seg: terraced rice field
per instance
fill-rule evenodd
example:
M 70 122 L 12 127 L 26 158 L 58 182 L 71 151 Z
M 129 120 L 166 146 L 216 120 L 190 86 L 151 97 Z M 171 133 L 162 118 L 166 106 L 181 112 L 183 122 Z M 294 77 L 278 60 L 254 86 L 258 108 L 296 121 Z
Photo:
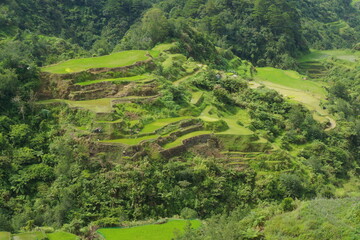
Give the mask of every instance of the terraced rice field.
M 13 236 L 13 240 L 35 240 L 42 239 L 47 236 L 45 235 L 47 234 L 45 234 L 41 232 L 32 232 L 28 233 L 22 233 L 14 235 Z
M 141 142 L 145 140 L 148 140 L 155 139 L 159 136 L 155 135 L 148 135 L 150 136 L 146 136 L 135 138 L 125 138 L 119 139 L 107 140 L 103 140 L 99 142 L 108 143 L 116 143 L 130 145 L 137 145 Z
M 170 240 L 174 238 L 174 233 L 175 231 L 180 233 L 183 232 L 186 225 L 190 223 L 192 228 L 196 228 L 200 227 L 201 223 L 199 220 L 171 220 L 166 223 L 162 224 L 154 224 L 134 227 L 128 228 L 102 228 L 97 231 L 107 240 L 166 240 Z
M 139 50 L 132 50 L 130 51 L 125 51 L 111 54 L 105 56 L 88 58 L 74 59 L 63 62 L 49 66 L 43 67 L 41 70 L 44 72 L 48 72 L 52 73 L 61 74 L 71 73 L 84 71 L 93 68 L 110 68 L 128 66 L 133 64 L 139 61 L 143 61 L 149 58 L 146 54 L 149 53 L 152 55 L 158 55 L 158 51 L 149 50 L 151 51 Z
M 108 79 L 104 79 L 88 81 L 76 83 L 75 85 L 79 85 L 84 86 L 93 84 L 101 82 L 124 82 L 137 81 L 144 80 L 150 78 L 150 75 L 137 75 L 139 76 L 126 77 L 120 78 Z
M 176 47 L 176 44 L 174 43 L 163 43 L 165 44 L 160 44 L 154 47 L 152 50 L 156 52 L 161 52 L 166 51 L 174 47 Z
M 53 232 L 55 233 L 51 233 L 47 234 L 48 239 L 51 240 L 76 240 L 79 238 L 75 235 L 70 233 L 64 232 Z
M 174 141 L 167 144 L 162 147 L 165 149 L 167 149 L 175 147 L 182 145 L 182 141 L 189 138 L 193 137 L 207 134 L 211 134 L 213 132 L 209 131 L 196 131 L 189 133 L 182 136 L 178 138 Z
M 140 134 L 151 133 L 152 133 L 161 128 L 169 124 L 178 122 L 182 120 L 189 119 L 193 118 L 192 117 L 184 116 L 186 117 L 182 117 L 168 118 L 155 120 L 155 121 L 146 125 L 145 126 L 140 132 Z
M 92 111 L 96 113 L 108 113 L 112 111 L 113 110 L 112 105 L 112 101 L 118 99 L 116 98 L 104 98 L 100 99 L 91 100 L 79 101 L 74 101 L 62 99 L 53 99 L 49 100 L 39 101 L 38 104 L 42 104 L 59 103 L 65 103 L 69 105 L 70 107 L 75 108 L 81 108 L 86 109 Z
M 324 84 L 320 82 L 316 82 L 308 80 L 304 80 L 305 76 L 301 75 L 295 71 L 287 70 L 283 70 L 270 67 L 266 67 L 262 68 L 257 68 L 258 72 L 256 76 L 256 80 L 262 82 L 266 85 L 267 82 L 285 87 L 300 90 L 306 93 L 322 95 L 320 96 L 324 97 L 326 93 L 324 88 Z
M 18 240 L 34 240 L 45 239 L 47 236 L 47 239 L 52 240 L 75 240 L 80 239 L 75 235 L 70 233 L 64 232 L 57 232 L 45 234 L 45 233 L 38 231 L 40 232 L 30 232 L 17 234 L 13 235 L 13 238 L 11 238 L 11 234 L 7 232 L 0 232 L 0 240 L 11 240 L 9 239 Z
M 207 106 L 201 114 L 200 117 L 202 120 L 211 122 L 213 121 L 224 120 L 227 124 L 229 128 L 225 131 L 218 133 L 221 134 L 244 135 L 252 135 L 253 133 L 251 130 L 245 127 L 247 125 L 250 124 L 251 120 L 246 110 L 239 109 L 236 114 L 224 116 L 220 118 L 212 114 L 210 114 L 210 112 L 212 108 L 211 106 Z M 238 125 L 238 121 L 245 125 L 245 126 Z
M 314 112 L 313 116 L 320 122 L 324 122 L 329 120 L 334 128 L 334 121 L 329 115 L 329 113 L 320 106 L 322 100 L 325 100 L 326 96 L 326 91 L 324 88 L 325 84 L 320 82 L 316 82 L 308 80 L 304 80 L 303 76 L 294 71 L 288 71 L 267 67 L 265 68 L 258 68 L 258 74 L 256 77 L 256 82 L 263 84 L 268 88 L 273 89 L 277 91 L 281 94 L 293 101 L 301 103 L 305 106 L 310 110 Z

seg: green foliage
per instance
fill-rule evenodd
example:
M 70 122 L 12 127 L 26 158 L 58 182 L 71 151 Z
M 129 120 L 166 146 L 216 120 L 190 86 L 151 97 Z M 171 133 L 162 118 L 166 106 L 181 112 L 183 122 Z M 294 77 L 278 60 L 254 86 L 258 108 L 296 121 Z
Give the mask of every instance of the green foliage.
M 183 208 L 181 211 L 180 216 L 185 219 L 194 219 L 198 217 L 198 215 L 196 211 L 190 208 Z
M 349 199 L 330 199 L 329 200 L 321 199 L 301 203 L 300 207 L 294 211 L 278 215 L 268 221 L 265 226 L 264 234 L 267 239 L 337 239 L 356 239 L 358 235 L 358 228 L 359 222 L 348 219 L 349 213 L 355 213 L 358 205 L 355 199 Z
M 0 160 L 0 230 L 12 231 L 29 230 L 41 226 L 60 228 L 89 239 L 94 237 L 95 226 L 118 226 L 126 221 L 180 215 L 185 218 L 209 218 L 206 225 L 197 230 L 187 229 L 183 239 L 237 239 L 294 238 L 304 233 L 320 239 L 359 234 L 347 226 L 358 228 L 359 205 L 345 199 L 339 204 L 323 200 L 313 208 L 304 203 L 294 211 L 299 201 L 318 197 L 348 196 L 350 182 L 352 194 L 357 194 L 357 178 L 348 179 L 358 168 L 360 138 L 359 103 L 359 55 L 349 50 L 315 51 L 298 61 L 316 60 L 324 65 L 323 83 L 312 81 L 294 71 L 285 71 L 268 67 L 255 69 L 252 64 L 237 57 L 241 56 L 259 66 L 296 67 L 295 57 L 307 51 L 307 45 L 323 48 L 350 46 L 358 43 L 359 22 L 357 10 L 347 1 L 328 1 L 242 0 L 226 2 L 211 0 L 157 1 L 156 7 L 149 9 L 153 2 L 132 0 L 70 1 L 7 1 L 0 5 Z M 52 80 L 62 84 L 77 83 L 75 89 L 92 89 L 105 81 L 122 83 L 114 86 L 115 97 L 78 101 L 66 99 L 49 99 L 35 105 L 36 91 L 42 79 L 42 97 L 47 96 L 47 77 L 40 79 L 38 67 L 70 59 L 78 58 L 43 68 L 53 73 Z M 71 80 L 63 80 L 55 73 L 71 73 L 91 68 L 124 66 L 149 58 L 146 51 L 128 51 L 110 54 L 117 43 L 115 51 L 125 49 L 148 49 L 165 41 L 172 42 L 147 51 L 154 57 L 149 65 L 124 72 L 113 72 L 99 75 L 79 74 Z M 180 153 L 177 158 L 164 158 L 159 151 L 181 145 L 184 139 L 216 132 L 208 143 Z M 125 80 L 137 85 L 134 94 L 143 86 L 156 89 L 156 97 L 122 97 Z M 315 121 L 311 111 L 322 114 L 326 107 L 337 121 L 336 130 L 323 131 L 323 126 Z M 187 123 L 175 123 L 188 118 L 203 119 L 205 131 L 193 131 L 176 138 L 179 128 L 189 130 Z M 252 89 L 247 86 L 252 76 L 275 90 L 263 87 Z M 54 232 L 48 239 L 75 239 L 74 235 Z M 160 136 L 170 139 L 136 146 L 144 140 L 155 140 Z M 325 219 L 340 205 L 340 211 L 333 216 L 340 222 Z M 289 101 L 278 93 L 292 88 Z M 17 237 L 41 238 L 37 234 L 29 233 Z M 112 104 L 118 97 L 131 103 Z M 105 130 L 100 133 L 90 132 L 98 126 Z M 233 168 L 229 161 L 243 164 L 238 168 Z M 293 100 L 303 103 L 305 107 L 293 104 Z M 173 238 L 173 227 L 166 232 Z M 152 71 L 151 80 L 144 74 Z M 122 144 L 132 145 L 124 151 Z M 131 152 L 136 153 L 136 158 L 130 159 Z M 68 106 L 54 104 L 64 101 Z M 91 51 L 86 53 L 78 44 Z M 81 58 L 92 55 L 98 58 Z M 199 157 L 196 150 L 205 156 Z
M 131 49 L 148 49 L 154 47 L 157 43 L 164 42 L 169 35 L 170 26 L 167 19 L 161 9 L 156 8 L 152 8 L 147 11 L 143 16 L 140 22 L 132 26 L 121 41 L 120 45 L 115 48 L 124 50 Z
M 143 240 L 147 239 L 151 240 L 153 239 L 157 239 L 161 240 L 170 239 L 174 237 L 174 232 L 178 232 L 180 235 L 188 222 L 192 228 L 198 228 L 201 223 L 199 220 L 192 220 L 188 221 L 182 220 L 171 220 L 167 222 L 160 224 L 155 224 L 140 226 L 129 228 L 117 228 L 108 229 L 104 228 L 97 231 L 107 239 L 111 240 L 120 239 L 136 239 Z
M 226 122 L 227 121 L 221 120 L 218 121 L 206 122 L 205 121 L 204 128 L 207 130 L 214 132 L 221 132 L 226 130 L 230 128 L 229 127 Z

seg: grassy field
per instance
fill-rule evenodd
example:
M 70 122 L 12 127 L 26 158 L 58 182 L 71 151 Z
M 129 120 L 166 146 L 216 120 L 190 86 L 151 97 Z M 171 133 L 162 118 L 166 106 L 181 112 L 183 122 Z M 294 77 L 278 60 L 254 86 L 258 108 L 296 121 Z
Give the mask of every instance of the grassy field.
M 343 199 L 319 199 L 301 203 L 300 207 L 294 211 L 278 215 L 268 221 L 265 226 L 265 238 L 271 240 L 278 240 L 276 239 L 289 240 L 318 239 L 336 240 L 341 239 L 359 239 L 360 233 L 359 231 L 360 227 L 360 206 L 358 198 L 347 198 Z
M 93 84 L 101 82 L 121 82 L 125 81 L 126 82 L 131 81 L 135 81 L 144 80 L 150 77 L 149 75 L 137 75 L 139 76 L 126 77 L 122 78 L 106 79 L 95 80 L 83 82 L 76 83 L 76 85 L 79 85 L 84 86 Z
M 327 93 L 323 87 L 324 84 L 321 83 L 303 79 L 304 77 L 295 71 L 287 70 L 283 70 L 270 67 L 265 67 L 263 68 L 257 68 L 256 80 L 262 82 L 268 82 L 286 87 L 300 90 L 309 93 L 319 94 L 324 96 Z
M 174 238 L 174 232 L 178 232 L 181 233 L 187 224 L 190 222 L 192 228 L 196 228 L 200 227 L 201 223 L 199 220 L 171 220 L 166 223 L 162 224 L 154 224 L 135 227 L 127 228 L 102 228 L 97 231 L 107 240 L 166 240 L 170 240 Z
M 200 101 L 203 96 L 203 92 L 201 91 L 197 91 L 199 92 L 192 92 L 192 98 L 190 102 L 191 104 L 195 104 L 195 105 L 199 104 Z
M 91 100 L 79 101 L 75 101 L 60 99 L 53 99 L 36 102 L 39 104 L 47 104 L 59 102 L 61 103 L 62 102 L 67 104 L 71 107 L 76 108 L 82 108 L 98 113 L 108 113 L 112 111 L 113 110 L 112 105 L 112 101 L 116 99 L 117 98 L 104 98 L 100 99 Z
M 189 138 L 193 137 L 207 134 L 211 134 L 213 132 L 207 131 L 196 131 L 189 133 L 182 136 L 176 139 L 176 140 L 165 145 L 163 146 L 165 147 L 162 148 L 167 149 L 182 145 L 182 141 Z
M 8 232 L 0 232 L 0 240 L 10 240 L 11 234 Z
M 99 57 L 86 58 L 78 59 L 74 59 L 59 63 L 54 65 L 43 67 L 41 71 L 46 72 L 61 74 L 77 72 L 85 71 L 85 70 L 93 68 L 100 68 L 104 67 L 109 68 L 119 67 L 131 65 L 139 61 L 143 61 L 149 58 L 149 57 L 145 55 L 149 52 L 152 55 L 158 55 L 157 51 L 135 50 L 125 51 Z
M 360 53 L 358 52 L 354 52 L 349 49 L 337 49 L 335 50 L 311 50 L 311 52 L 310 53 L 305 55 L 298 59 L 299 62 L 318 61 L 330 57 L 334 57 L 340 59 L 349 61 L 354 62 L 359 59 L 360 59 Z
M 149 133 L 151 133 L 158 129 L 159 129 L 169 124 L 177 122 L 182 120 L 189 119 L 192 117 L 188 117 L 184 116 L 186 117 L 180 117 L 161 119 L 155 120 L 155 121 L 146 125 L 145 126 L 140 132 L 140 134 Z
M 313 117 L 320 122 L 328 121 L 329 116 L 328 112 L 321 107 L 320 104 L 322 100 L 325 100 L 326 96 L 326 91 L 323 87 L 324 83 L 316 82 L 308 80 L 303 80 L 301 75 L 294 71 L 288 71 L 268 67 L 264 68 L 258 68 L 258 74 L 256 78 L 256 82 L 263 84 L 267 87 L 275 90 L 292 101 L 301 103 L 309 109 L 309 110 L 314 111 Z M 255 89 L 258 86 L 254 85 Z M 333 119 L 330 120 L 333 122 Z
M 174 47 L 176 47 L 176 43 L 175 42 L 173 43 L 168 43 L 160 44 L 154 47 L 152 50 L 156 52 L 161 52 L 166 51 Z
M 47 234 L 45 234 L 41 232 L 32 232 L 28 233 L 22 233 L 14 235 L 13 236 L 13 240 L 36 240 L 41 239 L 47 236 L 45 235 Z
M 250 124 L 251 120 L 251 119 L 247 111 L 242 109 L 239 109 L 236 114 L 232 115 L 227 114 L 221 118 L 214 115 L 215 114 L 210 114 L 210 112 L 212 108 L 212 106 L 207 106 L 201 114 L 200 117 L 202 120 L 210 122 L 214 121 L 223 120 L 226 122 L 229 128 L 225 131 L 218 133 L 224 134 L 245 135 L 252 135 L 253 133 L 252 131 L 245 127 L 238 124 L 237 121 L 239 121 L 246 126 L 246 125 Z
M 51 233 L 47 234 L 48 239 L 51 240 L 75 240 L 79 238 L 75 235 L 70 233 L 64 232 L 53 232 L 55 233 Z

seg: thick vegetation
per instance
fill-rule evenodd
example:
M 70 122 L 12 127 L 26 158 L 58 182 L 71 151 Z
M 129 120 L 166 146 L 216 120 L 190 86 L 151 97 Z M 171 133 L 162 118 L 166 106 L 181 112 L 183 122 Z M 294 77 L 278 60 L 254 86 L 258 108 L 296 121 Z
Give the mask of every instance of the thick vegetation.
M 169 225 L 186 221 L 176 220 L 155 227 L 166 230 L 166 236 L 182 239 L 337 239 L 341 236 L 356 238 L 359 225 L 359 208 L 354 198 L 359 196 L 360 123 L 359 4 L 348 1 L 239 0 L 235 1 L 207 0 L 162 1 L 112 0 L 90 1 L 45 1 L 7 0 L 0 4 L 0 239 L 8 239 L 11 231 L 16 239 L 74 239 L 76 234 L 87 240 L 99 238 L 98 232 L 115 238 L 127 231 L 111 231 L 110 227 L 125 227 L 137 225 L 136 221 L 169 218 L 193 219 L 198 217 L 206 222 L 197 229 L 181 229 L 174 235 Z M 350 48 L 346 50 L 331 49 L 338 47 Z M 138 228 L 126 228 L 129 233 Z

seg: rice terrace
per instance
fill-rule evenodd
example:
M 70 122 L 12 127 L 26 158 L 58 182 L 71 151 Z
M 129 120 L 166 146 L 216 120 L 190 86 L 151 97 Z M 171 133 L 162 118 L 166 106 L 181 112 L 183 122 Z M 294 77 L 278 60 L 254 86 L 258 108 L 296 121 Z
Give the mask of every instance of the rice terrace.
M 360 240 L 360 0 L 253 0 L 220 1 L 118 0 L 84 1 L 2 0 L 0 4 L 0 240 L 279 240 Z

